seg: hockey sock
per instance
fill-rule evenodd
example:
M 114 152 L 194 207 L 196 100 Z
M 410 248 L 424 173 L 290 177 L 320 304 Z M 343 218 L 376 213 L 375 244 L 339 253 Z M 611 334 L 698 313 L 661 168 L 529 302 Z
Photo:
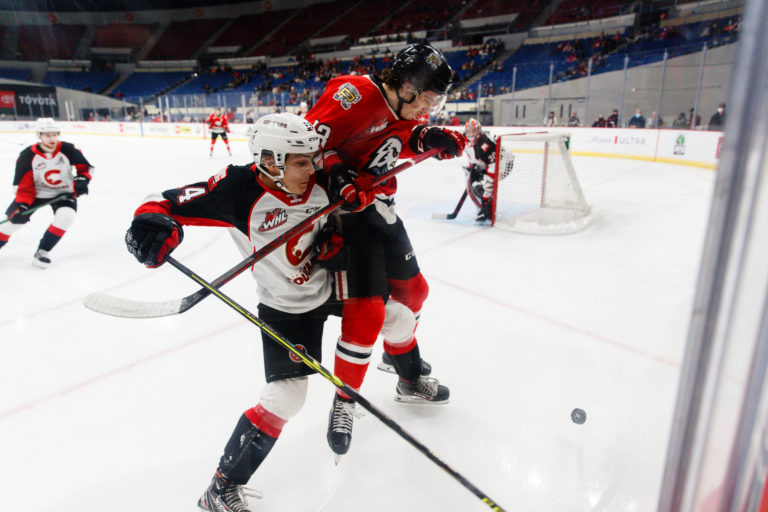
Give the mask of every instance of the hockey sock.
M 230 147 L 228 141 L 225 141 L 225 144 L 228 152 L 231 152 Z
M 7 243 L 11 236 L 3 233 L 0 233 L 0 248 L 1 248 Z
M 341 330 L 341 335 L 337 343 L 335 355 L 334 373 L 341 379 L 354 389 L 359 389 L 364 379 L 372 351 L 373 346 L 384 323 L 385 311 L 383 299 L 379 296 L 344 300 Z M 350 398 L 342 393 L 338 393 L 345 398 Z
M 254 425 L 248 416 L 250 410 L 241 416 L 227 444 L 219 463 L 219 468 L 223 476 L 231 482 L 240 485 L 246 484 L 252 475 L 264 460 L 273 447 L 277 439 L 265 433 Z
M 43 236 L 37 249 L 41 249 L 45 251 L 51 251 L 54 246 L 61 240 L 66 231 L 59 229 L 52 225 L 50 225 L 48 229 Z
M 419 348 L 414 339 L 413 348 L 406 352 L 398 354 L 390 354 L 393 364 L 398 375 L 402 378 L 410 382 L 417 380 L 420 376 L 422 372 L 421 358 Z

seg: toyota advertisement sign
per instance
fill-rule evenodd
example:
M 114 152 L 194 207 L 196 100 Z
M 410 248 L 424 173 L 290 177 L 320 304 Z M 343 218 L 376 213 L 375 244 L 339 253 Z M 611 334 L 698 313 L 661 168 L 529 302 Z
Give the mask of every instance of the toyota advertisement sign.
M 56 88 L 49 86 L 40 86 L 22 85 L 10 83 L 0 84 L 0 113 L 6 116 L 26 117 L 59 117 L 59 111 Z

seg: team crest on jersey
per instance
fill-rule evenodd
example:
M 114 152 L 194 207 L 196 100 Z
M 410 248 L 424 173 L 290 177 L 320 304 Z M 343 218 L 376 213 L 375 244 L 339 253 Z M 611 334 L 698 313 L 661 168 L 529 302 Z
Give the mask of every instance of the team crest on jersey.
M 362 98 L 359 92 L 352 84 L 347 82 L 340 86 L 333 97 L 335 100 L 339 101 L 343 109 L 347 110 L 355 103 L 359 102 Z
M 287 221 L 287 212 L 280 208 L 276 208 L 266 214 L 265 219 L 258 228 L 258 231 L 263 232 L 270 230 L 283 224 Z

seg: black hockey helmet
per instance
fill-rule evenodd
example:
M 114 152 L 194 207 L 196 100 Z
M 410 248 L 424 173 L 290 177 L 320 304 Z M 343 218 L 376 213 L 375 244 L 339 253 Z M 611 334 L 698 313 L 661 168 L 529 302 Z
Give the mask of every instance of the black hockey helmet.
M 440 95 L 448 94 L 453 78 L 453 71 L 441 52 L 428 44 L 410 44 L 398 52 L 391 67 L 391 84 L 396 87 L 400 87 L 405 81 L 412 84 L 418 93 L 428 90 Z
M 418 44 L 410 44 L 398 52 L 386 76 L 385 82 L 397 90 L 398 103 L 395 109 L 399 116 L 404 103 L 412 103 L 422 92 L 429 91 L 437 95 L 439 100 L 435 101 L 430 113 L 436 115 L 443 107 L 453 80 L 453 71 L 442 53 L 428 44 L 416 43 Z M 402 97 L 399 92 L 406 83 L 406 94 L 411 96 Z

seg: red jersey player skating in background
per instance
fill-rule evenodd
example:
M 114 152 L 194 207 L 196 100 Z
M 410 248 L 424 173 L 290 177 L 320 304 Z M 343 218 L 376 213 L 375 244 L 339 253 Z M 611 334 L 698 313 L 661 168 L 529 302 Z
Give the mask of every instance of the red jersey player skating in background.
M 226 115 L 221 113 L 221 110 L 217 108 L 208 118 L 206 122 L 211 133 L 210 157 L 213 155 L 213 150 L 217 137 L 221 136 L 226 146 L 229 155 L 232 155 L 228 141 L 227 133 L 230 132 Z
M 380 332 L 384 339 L 385 359 L 382 366 L 399 374 L 395 397 L 400 402 L 447 403 L 450 390 L 431 377 L 429 365 L 422 361 L 414 333 L 428 290 L 403 223 L 394 210 L 395 177 L 370 190 L 371 179 L 392 168 L 398 159 L 436 148 L 445 148 L 439 158 L 451 158 L 462 154 L 467 140 L 458 132 L 427 125 L 428 114 L 441 110 L 453 78 L 453 72 L 441 52 L 426 44 L 412 44 L 400 51 L 390 67 L 379 75 L 343 76 L 331 80 L 313 108 L 305 116 L 323 139 L 325 170 L 329 172 L 331 191 L 346 202 L 341 216 L 344 245 L 350 249 L 351 263 L 346 271 L 337 272 L 335 285 L 338 298 L 344 299 L 341 335 L 337 343 L 334 373 L 356 390 L 362 385 L 374 344 Z M 328 442 L 335 454 L 348 452 L 351 441 L 353 403 L 346 395 L 336 393 L 329 419 Z

